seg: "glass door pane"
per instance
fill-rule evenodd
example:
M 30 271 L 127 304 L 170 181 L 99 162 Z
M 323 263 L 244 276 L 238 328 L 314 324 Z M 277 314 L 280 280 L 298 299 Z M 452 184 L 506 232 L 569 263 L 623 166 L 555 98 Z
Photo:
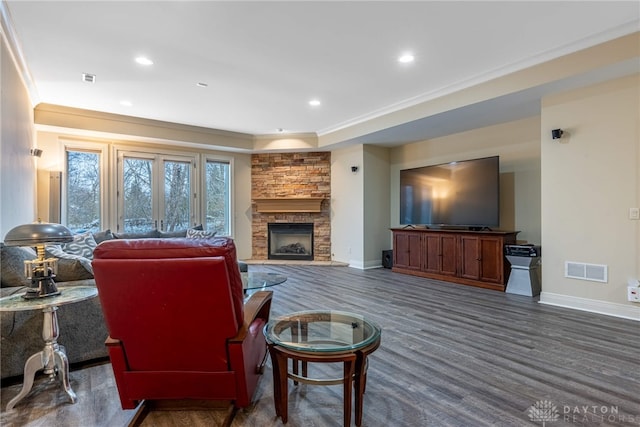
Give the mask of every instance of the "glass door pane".
M 191 211 L 192 198 L 191 179 L 190 173 L 191 169 L 191 162 L 169 160 L 165 160 L 163 164 L 164 168 L 164 216 L 161 222 L 161 230 L 166 231 L 174 231 L 189 229 L 192 214 Z
M 205 230 L 214 231 L 219 235 L 225 236 L 229 236 L 231 232 L 230 207 L 231 206 L 230 195 L 231 184 L 230 179 L 230 166 L 229 162 L 207 160 L 206 165 L 205 199 L 206 203 L 205 210 L 206 219 L 205 224 Z
M 123 222 L 124 232 L 144 232 L 156 228 L 153 209 L 153 166 L 154 160 L 141 158 L 124 157 L 123 162 Z

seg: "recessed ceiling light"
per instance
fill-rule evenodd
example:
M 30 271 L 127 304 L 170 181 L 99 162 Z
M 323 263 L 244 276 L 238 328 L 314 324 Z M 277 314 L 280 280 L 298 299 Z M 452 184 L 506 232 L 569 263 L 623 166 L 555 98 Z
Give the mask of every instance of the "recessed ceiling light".
M 321 105 L 321 104 L 320 100 L 316 99 L 313 99 L 309 101 L 309 105 L 312 106 L 317 106 Z
M 410 53 L 405 53 L 398 57 L 398 62 L 403 63 L 410 63 L 414 61 L 415 59 L 414 55 Z
M 123 100 L 119 103 L 122 105 L 127 107 L 131 107 L 133 105 L 131 101 L 125 100 Z
M 138 64 L 148 66 L 153 65 L 153 61 L 146 57 L 140 56 L 141 57 L 136 57 L 135 60 Z
M 199 82 L 195 84 L 197 85 L 196 86 L 204 88 L 208 87 L 208 84 L 203 82 Z

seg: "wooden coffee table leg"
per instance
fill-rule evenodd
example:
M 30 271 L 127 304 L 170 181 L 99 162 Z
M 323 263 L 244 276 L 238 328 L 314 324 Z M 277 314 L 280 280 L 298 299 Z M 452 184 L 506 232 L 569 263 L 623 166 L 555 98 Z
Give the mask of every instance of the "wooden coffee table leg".
M 284 425 L 288 420 L 288 386 L 287 357 L 278 351 L 277 357 L 279 360 L 278 364 L 279 374 L 280 412 L 280 416 Z
M 271 344 L 268 348 L 272 363 L 273 386 L 274 394 L 274 405 L 277 417 L 280 416 L 279 409 L 279 404 L 281 392 L 280 387 L 280 382 L 278 361 L 276 351 Z
M 350 427 L 351 417 L 352 388 L 352 384 L 354 372 L 355 358 L 351 358 L 344 361 L 344 382 L 343 386 L 344 392 L 344 423 L 345 427 Z
M 363 397 L 366 385 L 366 354 L 358 354 L 356 364 L 354 380 L 355 398 L 355 418 L 356 426 L 360 426 L 362 424 L 363 408 Z
M 280 352 L 275 346 L 269 346 L 269 349 L 272 361 L 274 389 L 274 403 L 276 416 L 281 418 L 284 425 L 287 422 L 288 418 L 288 375 L 287 377 L 288 362 L 287 357 Z

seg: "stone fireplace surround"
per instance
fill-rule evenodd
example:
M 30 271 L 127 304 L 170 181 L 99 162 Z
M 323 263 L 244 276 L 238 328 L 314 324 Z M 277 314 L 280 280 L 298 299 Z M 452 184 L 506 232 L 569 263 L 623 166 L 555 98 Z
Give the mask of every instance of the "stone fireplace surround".
M 331 152 L 311 152 L 307 153 L 275 153 L 253 154 L 251 159 L 252 205 L 252 260 L 268 260 L 268 223 L 314 223 L 313 248 L 313 261 L 331 261 L 330 224 L 330 201 L 331 193 L 330 172 Z M 313 198 L 320 199 L 317 208 L 310 209 L 302 208 L 298 212 L 286 207 L 282 208 L 283 212 L 277 212 L 278 208 L 271 207 L 268 211 L 260 211 L 258 200 L 263 199 L 289 200 L 304 198 Z

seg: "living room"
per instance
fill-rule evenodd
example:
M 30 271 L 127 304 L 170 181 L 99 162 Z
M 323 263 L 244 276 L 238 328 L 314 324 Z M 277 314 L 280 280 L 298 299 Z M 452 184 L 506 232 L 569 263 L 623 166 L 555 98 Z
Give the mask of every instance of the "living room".
M 637 74 L 585 88 L 544 98 L 538 115 L 501 124 L 391 148 L 360 144 L 331 150 L 331 250 L 334 260 L 362 268 L 380 266 L 381 251 L 392 248 L 389 227 L 398 226 L 398 177 L 399 169 L 500 154 L 503 184 L 501 228 L 519 230 L 518 239 L 545 246 L 541 301 L 632 318 L 638 318 L 638 307 L 628 302 L 626 296 L 628 281 L 638 276 L 638 222 L 627 219 L 627 211 L 638 203 L 638 160 L 634 110 L 637 106 L 634 95 Z M 4 44 L 6 91 L 15 91 L 11 108 L 4 108 L 3 141 L 13 141 L 2 146 L 3 202 L 2 223 L 2 233 L 28 218 L 48 218 L 48 206 L 36 197 L 48 199 L 48 187 L 37 189 L 37 167 L 46 170 L 62 162 L 60 147 L 67 140 L 77 140 L 78 128 L 88 133 L 79 112 L 58 107 L 65 114 L 48 112 L 49 106 L 31 107 L 26 93 Z M 241 259 L 251 259 L 251 154 L 223 153 L 233 158 L 235 167 L 234 200 L 236 210 L 234 233 Z M 527 76 L 538 79 L 545 68 L 566 73 L 566 61 L 572 58 L 579 67 L 585 60 L 598 61 L 598 66 L 624 58 L 633 61 L 638 33 L 573 54 L 555 63 L 543 64 L 533 71 L 525 70 L 519 81 L 525 83 Z M 564 278 L 565 260 L 609 265 L 609 282 L 605 285 Z M 158 140 L 158 124 L 148 125 L 141 119 L 127 118 L 125 123 L 114 123 L 114 116 L 106 115 L 108 120 L 91 119 L 91 125 L 109 133 L 105 126 L 124 127 L 132 134 Z M 559 143 L 551 139 L 550 130 L 565 126 L 569 134 Z M 33 139 L 44 152 L 37 165 L 29 155 Z M 500 91 L 500 81 L 467 90 L 472 92 Z M 182 125 L 176 130 L 165 124 L 171 132 L 189 135 Z M 607 203 L 593 203 L 593 197 L 606 197 Z M 65 125 L 67 132 L 45 130 Z M 351 173 L 351 165 L 360 165 L 358 174 Z M 14 176 L 26 177 L 16 183 Z M 191 139 L 202 136 L 199 130 Z M 220 146 L 229 140 L 220 138 Z
M 64 146 L 70 142 L 102 144 L 108 147 L 158 147 L 214 154 L 232 159 L 234 170 L 233 202 L 234 212 L 233 235 L 240 259 L 254 259 L 252 223 L 255 206 L 252 179 L 252 157 L 258 153 L 283 151 L 301 153 L 330 152 L 330 259 L 363 271 L 380 267 L 381 252 L 392 248 L 390 228 L 399 226 L 399 170 L 433 164 L 499 155 L 501 179 L 500 229 L 519 230 L 518 241 L 542 245 L 543 257 L 540 303 L 639 321 L 640 306 L 627 300 L 627 286 L 640 277 L 640 221 L 630 218 L 630 209 L 640 205 L 640 131 L 638 126 L 640 79 L 638 67 L 640 33 L 634 30 L 531 66 L 386 115 L 380 122 L 368 121 L 326 134 L 266 135 L 252 135 L 48 104 L 33 105 L 17 56 L 3 31 L 2 56 L 2 137 L 0 165 L 1 214 L 0 232 L 3 237 L 13 226 L 49 217 L 49 184 L 37 175 L 42 171 L 58 170 L 64 162 Z M 546 93 L 541 97 L 538 110 L 528 116 L 392 146 L 358 143 L 359 137 L 397 125 L 485 104 L 512 94 L 555 84 L 576 75 L 591 83 Z M 608 277 L 605 283 L 566 278 L 564 265 L 567 260 L 607 266 Z M 611 77 L 600 81 L 594 75 L 609 69 Z M 556 141 L 550 131 L 563 128 L 564 136 Z M 28 155 L 33 147 L 44 151 L 39 159 Z M 465 119 L 449 116 L 450 121 Z

